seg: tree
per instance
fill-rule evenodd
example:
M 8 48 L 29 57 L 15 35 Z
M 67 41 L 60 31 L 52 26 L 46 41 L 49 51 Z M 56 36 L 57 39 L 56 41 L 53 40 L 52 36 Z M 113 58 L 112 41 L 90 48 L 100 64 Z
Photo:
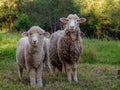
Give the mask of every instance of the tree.
M 76 10 L 73 4 L 73 1 L 71 0 L 32 0 L 34 1 L 25 2 L 23 6 L 22 5 L 23 11 L 24 12 L 28 15 L 31 22 L 30 24 L 32 25 L 30 26 L 34 25 L 38 25 L 47 30 L 51 32 L 51 33 L 57 30 L 58 29 L 60 29 L 60 25 L 59 18 L 65 16 L 66 16 L 71 13 L 77 13 L 77 8 Z
M 0 18 L 0 28 L 5 28 L 10 30 L 12 32 L 15 26 L 15 21 L 19 19 L 19 15 L 24 14 L 28 16 L 28 20 L 30 21 L 30 26 L 37 25 L 48 31 L 52 33 L 53 32 L 59 29 L 63 29 L 63 25 L 59 20 L 60 17 L 66 17 L 67 15 L 72 13 L 72 14 L 76 13 L 79 17 L 85 17 L 87 20 L 87 22 L 83 24 L 80 25 L 82 31 L 86 37 L 97 38 L 107 38 L 107 39 L 111 38 L 116 39 L 120 39 L 120 6 L 120 0 L 0 0 L 0 13 L 1 11 Z
M 3 28 L 7 28 L 6 27 L 10 30 L 8 31 L 13 31 L 14 23 L 15 18 L 16 19 L 17 10 L 16 9 L 16 0 L 2 0 L 0 8 L 1 16 L 0 14 L 1 27 L 4 26 L 5 23 L 5 27 Z
M 31 27 L 29 27 L 30 23 L 30 22 L 27 15 L 23 14 L 22 13 L 19 17 L 18 15 L 18 19 L 16 20 L 15 27 L 16 27 L 18 31 L 25 30 L 29 30 L 27 29 Z

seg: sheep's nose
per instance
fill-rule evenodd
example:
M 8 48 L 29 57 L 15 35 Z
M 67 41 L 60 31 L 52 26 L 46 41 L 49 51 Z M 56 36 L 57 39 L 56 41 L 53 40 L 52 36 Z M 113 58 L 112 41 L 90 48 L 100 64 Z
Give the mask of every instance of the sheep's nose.
M 71 29 L 74 29 L 74 26 L 70 26 Z
M 34 44 L 36 44 L 36 41 L 33 41 Z

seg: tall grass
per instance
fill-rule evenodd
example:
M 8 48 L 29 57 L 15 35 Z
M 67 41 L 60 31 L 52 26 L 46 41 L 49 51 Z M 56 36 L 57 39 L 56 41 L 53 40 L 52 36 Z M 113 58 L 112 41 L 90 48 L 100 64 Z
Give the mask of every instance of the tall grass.
M 119 55 L 120 49 L 120 41 L 111 41 L 92 39 L 88 39 L 84 38 L 83 41 L 83 52 L 81 56 L 80 62 L 78 65 L 78 75 L 79 83 L 75 83 L 74 80 L 72 83 L 68 83 L 67 81 L 66 74 L 65 74 L 58 72 L 57 72 L 52 75 L 50 75 L 47 71 L 43 70 L 43 88 L 40 89 L 43 90 L 120 90 L 120 79 L 116 78 L 115 79 L 117 69 L 120 69 L 120 53 Z M 38 86 L 34 88 L 29 86 L 29 77 L 27 73 L 25 71 L 24 74 L 24 82 L 20 82 L 18 78 L 17 67 L 15 59 L 15 54 L 17 42 L 21 36 L 20 33 L 0 33 L 0 90 L 39 90 Z
M 112 64 L 120 64 L 120 52 L 119 54 L 120 50 L 120 41 L 108 41 L 104 40 L 90 39 L 83 39 L 83 51 L 82 55 L 81 62 L 88 63 L 97 63 Z

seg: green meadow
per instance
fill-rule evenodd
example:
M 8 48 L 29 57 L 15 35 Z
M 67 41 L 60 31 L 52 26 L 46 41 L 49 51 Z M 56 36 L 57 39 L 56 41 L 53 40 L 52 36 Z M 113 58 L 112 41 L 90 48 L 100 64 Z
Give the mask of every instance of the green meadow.
M 28 75 L 26 71 L 24 71 L 24 81 L 22 82 L 19 81 L 18 77 L 16 60 L 15 58 L 17 41 L 20 39 L 21 35 L 20 33 L 0 33 L 0 90 L 120 90 L 120 79 L 116 77 L 117 75 L 117 70 L 120 69 L 120 41 L 115 41 L 113 40 L 109 41 L 105 40 L 91 39 L 83 38 L 83 51 L 80 60 L 78 64 L 78 76 L 79 82 L 77 83 L 74 82 L 70 83 L 67 81 L 66 74 L 58 72 L 55 72 L 53 75 L 49 74 L 47 70 L 43 70 L 43 87 L 41 88 L 36 87 L 34 88 L 29 86 L 29 79 Z

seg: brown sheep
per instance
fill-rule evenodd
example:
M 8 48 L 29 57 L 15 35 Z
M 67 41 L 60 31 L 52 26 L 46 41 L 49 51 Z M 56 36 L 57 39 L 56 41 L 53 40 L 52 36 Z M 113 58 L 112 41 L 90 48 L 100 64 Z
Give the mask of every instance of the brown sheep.
M 77 75 L 77 62 L 79 61 L 81 52 L 82 52 L 82 45 L 81 32 L 79 27 L 79 23 L 82 23 L 86 21 L 86 19 L 84 18 L 80 18 L 75 14 L 71 14 L 66 18 L 64 17 L 60 18 L 60 21 L 66 24 L 65 28 L 64 30 L 60 30 L 52 34 L 50 42 L 50 57 L 51 63 L 53 67 L 53 69 L 57 68 L 58 70 L 62 71 L 64 66 L 64 68 L 67 74 L 68 81 L 71 82 L 72 78 L 71 77 L 71 66 L 73 66 L 73 75 L 74 81 L 78 82 Z

